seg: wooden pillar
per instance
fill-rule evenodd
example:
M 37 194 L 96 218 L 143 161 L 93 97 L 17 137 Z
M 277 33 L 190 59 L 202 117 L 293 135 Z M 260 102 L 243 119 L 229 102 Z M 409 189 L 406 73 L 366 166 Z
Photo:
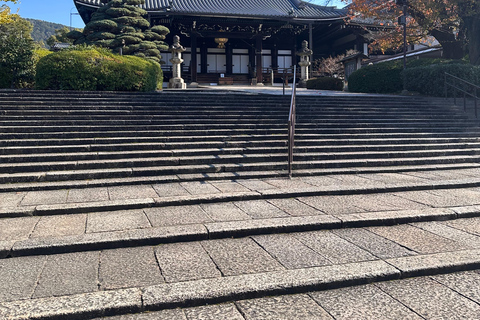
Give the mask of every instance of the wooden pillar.
M 291 56 L 292 54 L 292 68 L 291 72 L 293 72 L 293 68 L 296 64 L 297 66 L 297 54 L 296 56 L 297 48 L 297 37 L 295 34 L 293 37 L 293 46 Z
M 256 39 L 256 53 L 256 68 L 257 84 L 259 84 L 263 83 L 263 74 L 262 51 L 262 45 L 263 37 L 261 36 L 257 36 Z
M 200 49 L 201 59 L 201 72 L 202 74 L 206 74 L 207 72 L 207 53 L 208 55 L 207 45 L 203 42 Z
M 191 82 L 197 82 L 197 68 L 198 64 L 197 57 L 197 35 L 193 33 L 191 35 L 191 71 Z
M 228 74 L 232 74 L 233 72 L 233 48 L 231 44 L 232 43 L 227 43 L 226 46 L 226 73 Z
M 277 73 L 278 71 L 278 51 L 276 41 L 276 39 L 273 45 L 272 52 L 272 68 L 274 71 L 274 73 Z

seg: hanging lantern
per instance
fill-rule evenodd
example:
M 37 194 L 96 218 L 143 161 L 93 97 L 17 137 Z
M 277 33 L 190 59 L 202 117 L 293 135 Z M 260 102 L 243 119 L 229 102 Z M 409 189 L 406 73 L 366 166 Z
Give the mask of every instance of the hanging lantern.
M 215 38 L 214 41 L 218 44 L 218 48 L 223 49 L 225 49 L 225 45 L 228 41 L 228 38 Z

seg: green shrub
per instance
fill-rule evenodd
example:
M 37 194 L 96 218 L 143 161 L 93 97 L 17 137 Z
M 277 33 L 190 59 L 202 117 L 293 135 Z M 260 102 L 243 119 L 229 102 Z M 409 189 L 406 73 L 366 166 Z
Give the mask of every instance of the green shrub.
M 17 88 L 30 88 L 34 86 L 33 80 L 35 76 L 36 65 L 40 59 L 46 56 L 52 52 L 44 48 L 38 48 L 34 50 L 32 58 L 33 60 L 33 67 L 29 71 L 28 77 L 24 81 L 17 83 Z M 0 65 L 0 88 L 10 88 L 11 86 L 13 74 L 9 68 Z
M 403 88 L 402 82 L 400 74 L 402 69 L 401 63 L 397 62 L 385 62 L 373 65 L 365 66 L 351 74 L 348 79 L 348 88 L 351 92 L 374 93 L 394 93 L 402 90 Z
M 480 67 L 461 63 L 454 64 L 450 63 L 451 64 L 439 64 L 427 66 L 423 66 L 414 68 L 408 68 L 403 72 L 403 76 L 406 77 L 406 90 L 413 91 L 430 96 L 445 96 L 444 86 L 445 72 L 446 72 L 470 82 L 480 85 Z
M 131 56 L 121 56 L 115 55 L 104 49 L 89 47 L 84 47 L 79 49 L 75 48 L 53 53 L 41 59 L 37 66 L 36 85 L 36 89 L 67 90 L 118 91 L 151 91 L 161 88 L 163 80 L 162 72 L 159 64 L 151 61 Z
M 403 82 L 402 78 L 403 64 L 403 60 L 398 60 L 394 61 L 384 62 L 373 65 L 366 66 L 358 70 L 351 74 L 348 80 L 348 87 L 350 92 L 375 93 L 397 93 L 403 90 Z M 448 65 L 453 64 L 457 64 L 460 62 L 456 60 L 434 59 L 426 59 L 412 59 L 407 62 L 407 70 L 413 68 L 438 64 Z
M 320 77 L 322 78 L 317 78 L 308 80 L 307 83 L 307 89 L 325 90 L 329 90 L 342 91 L 344 86 L 343 82 L 341 79 L 330 77 Z

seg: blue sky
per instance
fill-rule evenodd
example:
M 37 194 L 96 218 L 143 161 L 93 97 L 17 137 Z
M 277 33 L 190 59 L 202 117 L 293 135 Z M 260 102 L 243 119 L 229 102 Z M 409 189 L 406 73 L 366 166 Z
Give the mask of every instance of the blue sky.
M 20 4 L 12 5 L 9 1 L 8 4 L 14 13 L 19 8 L 18 14 L 22 17 L 36 19 L 63 24 L 69 27 L 71 18 L 72 22 L 72 26 L 78 28 L 83 28 L 84 24 L 79 16 L 73 14 L 77 13 L 73 0 L 20 0 Z M 336 5 L 343 8 L 343 4 L 339 0 L 330 1 L 330 5 Z M 326 0 L 316 0 L 310 2 L 318 4 L 324 4 Z M 4 2 L 0 0 L 0 4 L 4 4 Z

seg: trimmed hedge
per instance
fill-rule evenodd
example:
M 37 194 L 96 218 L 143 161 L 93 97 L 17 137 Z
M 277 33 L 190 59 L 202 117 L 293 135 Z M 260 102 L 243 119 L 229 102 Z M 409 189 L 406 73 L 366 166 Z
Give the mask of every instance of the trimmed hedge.
M 365 66 L 351 74 L 348 80 L 348 87 L 350 92 L 373 93 L 397 93 L 403 91 L 403 82 L 402 78 L 403 64 L 403 60 L 395 60 L 397 61 L 384 62 L 373 65 Z M 407 62 L 407 70 L 413 68 L 437 64 L 448 65 L 461 63 L 457 60 L 431 59 L 421 58 L 423 59 L 412 59 Z
M 393 93 L 401 91 L 403 87 L 401 75 L 402 67 L 401 63 L 395 62 L 386 62 L 373 65 L 365 66 L 351 74 L 348 79 L 348 88 L 350 92 L 373 93 Z
M 341 79 L 330 77 L 320 77 L 322 78 L 317 78 L 308 80 L 306 85 L 308 90 L 309 89 L 324 90 L 329 90 L 342 91 L 344 86 L 343 82 Z
M 113 54 L 107 50 L 93 47 L 82 47 L 53 53 L 41 59 L 37 65 L 36 84 L 36 89 L 69 90 L 110 91 L 152 91 L 162 87 L 163 75 L 160 65 L 155 62 L 132 56 L 121 56 Z
M 406 85 L 407 83 L 406 90 L 418 92 L 424 95 L 433 96 L 444 96 L 445 94 L 444 86 L 445 72 L 446 72 L 470 82 L 474 83 L 480 86 L 480 67 L 466 64 L 439 64 L 435 65 L 425 66 L 407 69 L 403 72 L 403 76 L 407 78 Z

